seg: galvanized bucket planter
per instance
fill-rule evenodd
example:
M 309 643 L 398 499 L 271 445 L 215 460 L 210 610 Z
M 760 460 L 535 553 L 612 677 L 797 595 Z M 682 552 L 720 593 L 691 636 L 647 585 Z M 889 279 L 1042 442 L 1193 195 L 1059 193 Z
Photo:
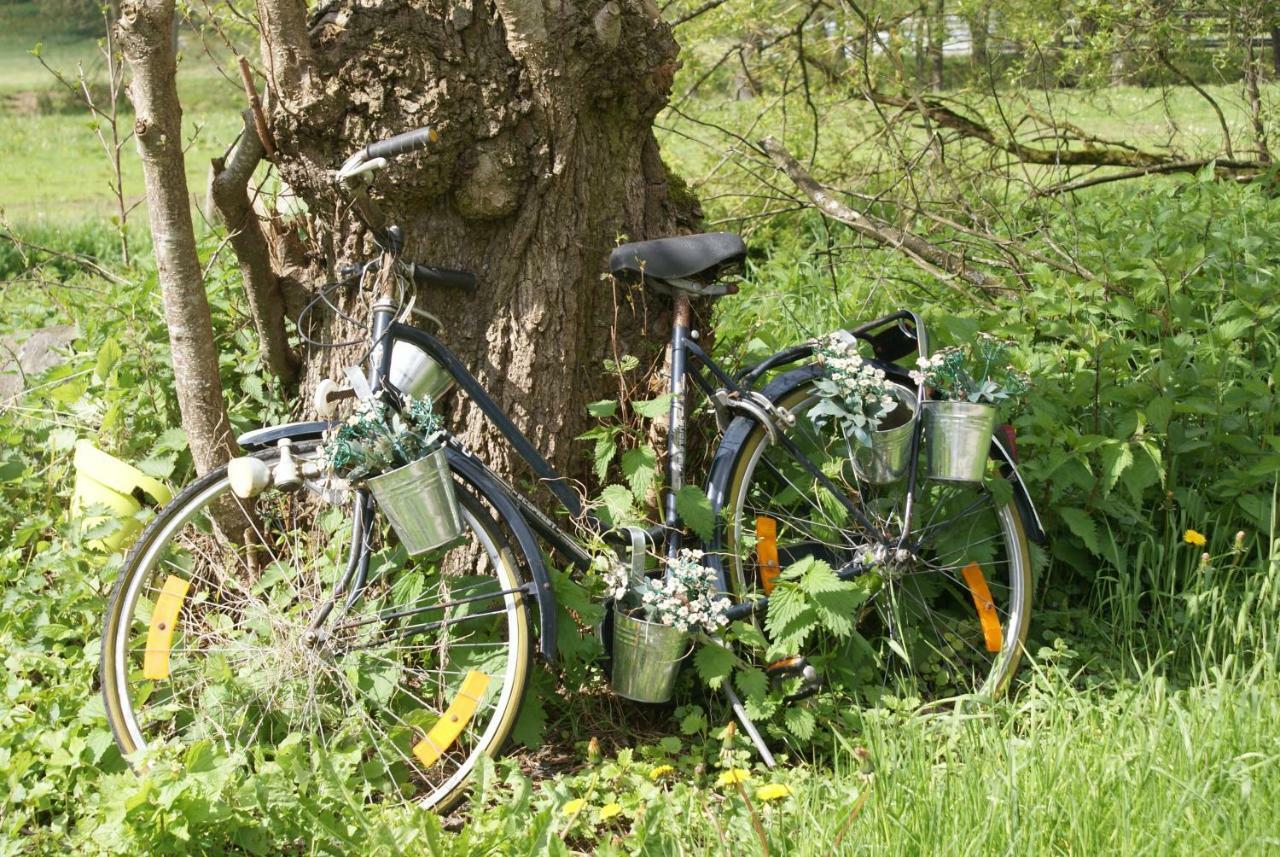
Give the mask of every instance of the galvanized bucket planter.
M 370 490 L 409 554 L 416 555 L 435 549 L 457 538 L 462 533 L 462 518 L 444 448 L 442 447 L 424 457 L 397 469 L 368 480 Z
M 935 480 L 959 482 L 981 482 L 984 476 L 996 419 L 996 409 L 990 405 L 965 402 L 929 401 L 923 404 L 923 409 L 928 476 Z
M 916 403 L 916 394 L 905 386 L 894 384 L 889 387 L 889 393 L 897 400 L 897 405 L 882 422 L 878 430 L 871 434 L 871 447 L 857 446 L 853 456 L 853 465 L 855 473 L 860 480 L 874 484 L 885 484 L 897 481 L 905 475 L 909 462 Z
M 615 609 L 613 615 L 612 683 L 615 694 L 634 701 L 650 703 L 665 703 L 671 699 L 680 663 L 688 653 L 689 634 L 667 625 L 650 622 Z

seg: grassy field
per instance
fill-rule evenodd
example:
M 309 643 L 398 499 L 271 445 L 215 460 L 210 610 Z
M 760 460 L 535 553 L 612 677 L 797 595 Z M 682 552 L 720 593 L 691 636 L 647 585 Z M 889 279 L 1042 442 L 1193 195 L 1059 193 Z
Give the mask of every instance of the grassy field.
M 95 134 L 88 108 L 62 88 L 31 52 L 40 46 L 40 55 L 50 66 L 75 81 L 79 65 L 91 81 L 103 82 L 106 73 L 96 34 L 65 34 L 32 3 L 0 4 L 0 208 L 14 222 L 49 222 L 111 216 L 114 204 L 110 188 L 111 167 Z M 178 83 L 184 110 L 184 136 L 187 142 L 186 169 L 191 193 L 203 195 L 211 158 L 223 153 L 238 132 L 243 95 L 237 80 L 224 78 L 213 60 L 226 54 L 210 45 L 211 56 L 198 34 L 188 28 L 180 35 L 182 57 Z M 131 203 L 143 199 L 141 167 L 132 141 L 125 146 L 123 164 L 125 193 Z M 128 100 L 122 98 L 121 129 L 127 133 L 133 125 Z

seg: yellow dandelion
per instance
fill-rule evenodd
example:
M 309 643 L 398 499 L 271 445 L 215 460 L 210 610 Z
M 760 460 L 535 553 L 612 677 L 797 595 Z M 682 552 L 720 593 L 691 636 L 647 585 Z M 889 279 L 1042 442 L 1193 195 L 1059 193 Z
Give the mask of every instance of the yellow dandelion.
M 1203 547 L 1207 543 L 1207 539 L 1205 535 L 1193 529 L 1187 529 L 1183 535 L 1183 540 L 1185 543 L 1199 547 Z
M 785 784 L 774 783 L 761 786 L 755 792 L 756 799 L 764 802 L 778 800 L 790 796 L 792 793 L 791 789 Z
M 668 764 L 663 764 L 653 768 L 649 774 L 649 778 L 654 781 L 674 775 L 675 770 L 673 766 Z
M 576 814 L 582 810 L 586 803 L 585 799 L 580 798 L 573 799 L 565 803 L 562 809 L 562 814 L 568 816 Z
M 600 812 L 600 820 L 606 820 L 611 819 L 621 814 L 622 810 L 621 805 L 615 802 L 610 802 L 601 807 Z
M 717 780 L 717 785 L 721 787 L 741 783 L 749 779 L 750 773 L 744 769 L 731 769 L 720 774 Z

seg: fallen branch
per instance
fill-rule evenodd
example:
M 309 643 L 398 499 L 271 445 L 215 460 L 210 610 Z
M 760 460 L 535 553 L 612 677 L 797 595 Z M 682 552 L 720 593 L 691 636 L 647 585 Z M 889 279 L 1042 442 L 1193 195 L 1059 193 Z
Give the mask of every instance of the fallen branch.
M 1179 161 L 1149 166 L 1065 182 L 1035 191 L 1035 196 L 1053 196 L 1114 182 L 1154 175 L 1197 171 L 1211 165 L 1229 175 L 1235 176 L 1245 174 L 1251 177 L 1265 170 L 1267 165 L 1259 161 L 1244 161 L 1209 159 Z
M 760 146 L 778 168 L 826 215 L 853 228 L 858 233 L 888 247 L 901 251 L 927 271 L 945 281 L 957 278 L 985 290 L 1006 290 L 1008 286 L 1004 282 L 968 265 L 965 257 L 940 248 L 921 237 L 859 212 L 837 199 L 833 192 L 815 180 L 778 140 L 770 137 L 761 141 Z

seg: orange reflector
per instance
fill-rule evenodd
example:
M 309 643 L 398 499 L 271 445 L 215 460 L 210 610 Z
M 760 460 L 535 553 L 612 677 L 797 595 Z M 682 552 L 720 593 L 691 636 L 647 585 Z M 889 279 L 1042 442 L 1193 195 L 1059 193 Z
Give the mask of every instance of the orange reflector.
M 189 588 L 189 581 L 170 574 L 166 579 L 157 600 L 151 617 L 144 657 L 143 678 L 156 680 L 168 678 L 171 643 L 178 620 L 179 613 Z
M 777 523 L 775 519 L 765 516 L 757 516 L 756 521 L 756 540 L 757 560 L 760 578 L 766 595 L 771 593 L 780 574 L 777 543 Z
M 490 680 L 490 676 L 472 669 L 464 678 L 457 696 L 435 725 L 413 748 L 413 753 L 426 768 L 432 766 L 456 740 L 475 713 L 481 698 Z
M 979 616 L 985 639 L 985 647 L 989 652 L 998 653 L 1002 646 L 1002 629 L 989 588 L 979 564 L 973 561 L 962 569 L 962 574 L 969 589 Z

